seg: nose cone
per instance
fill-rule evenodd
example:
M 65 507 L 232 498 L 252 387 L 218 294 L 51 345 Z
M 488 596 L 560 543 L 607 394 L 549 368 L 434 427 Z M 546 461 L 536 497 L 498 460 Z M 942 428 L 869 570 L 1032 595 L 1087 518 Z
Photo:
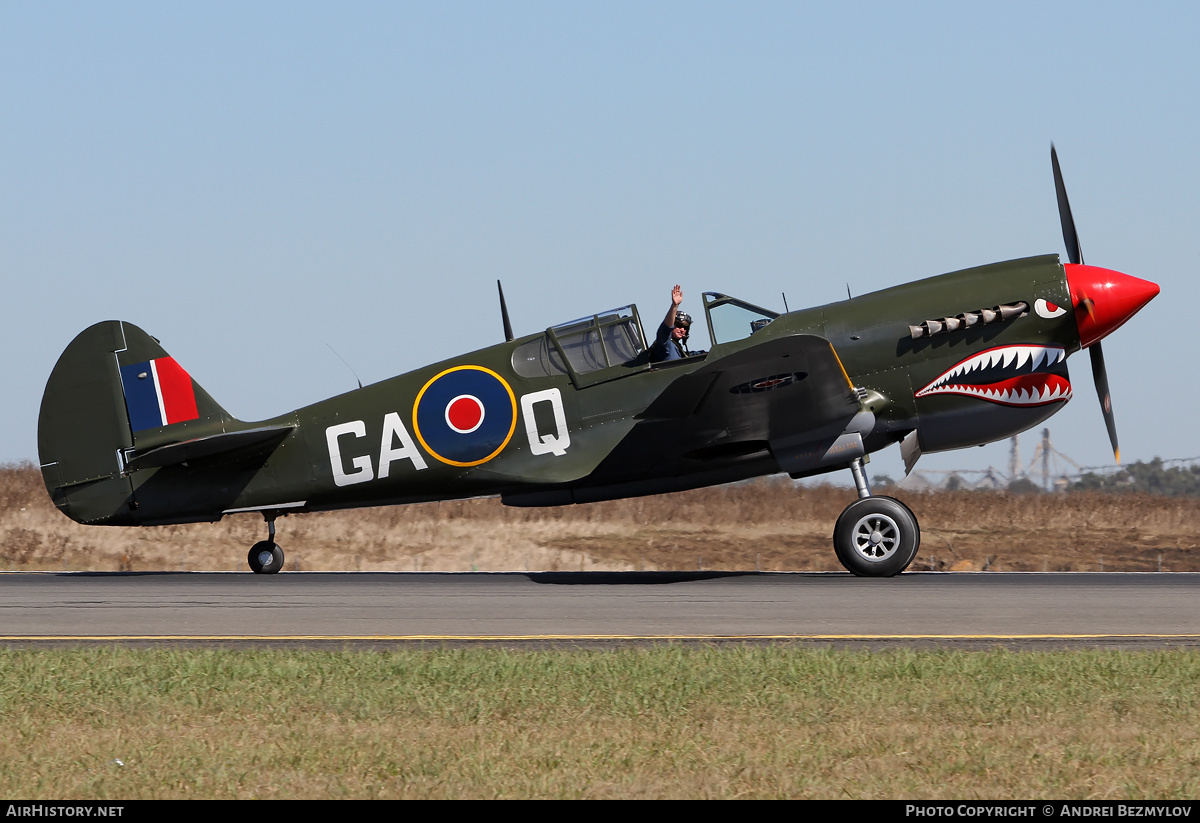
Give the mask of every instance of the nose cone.
M 1085 348 L 1100 340 L 1118 328 L 1161 291 L 1157 284 L 1116 271 L 1083 264 L 1065 264 L 1064 268 L 1078 326 L 1081 347 Z

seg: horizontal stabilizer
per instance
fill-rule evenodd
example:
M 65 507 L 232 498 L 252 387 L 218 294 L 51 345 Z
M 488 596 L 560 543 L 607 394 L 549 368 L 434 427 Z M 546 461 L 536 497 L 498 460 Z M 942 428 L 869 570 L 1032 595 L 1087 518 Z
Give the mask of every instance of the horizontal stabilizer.
M 162 467 L 239 452 L 247 454 L 271 450 L 296 427 L 289 425 L 256 428 L 242 431 L 226 432 L 192 439 L 155 448 L 143 454 L 139 454 L 127 462 L 127 470 Z

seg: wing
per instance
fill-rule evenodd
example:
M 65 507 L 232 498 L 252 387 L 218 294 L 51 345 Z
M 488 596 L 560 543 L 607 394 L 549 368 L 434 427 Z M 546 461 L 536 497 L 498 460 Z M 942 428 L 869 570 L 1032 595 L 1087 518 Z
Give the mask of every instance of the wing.
M 799 473 L 821 465 L 862 407 L 828 339 L 812 335 L 790 335 L 765 341 L 710 363 L 674 382 L 640 416 L 641 420 L 589 477 L 589 483 L 607 483 L 640 477 L 671 477 L 734 461 L 773 458 L 783 471 Z

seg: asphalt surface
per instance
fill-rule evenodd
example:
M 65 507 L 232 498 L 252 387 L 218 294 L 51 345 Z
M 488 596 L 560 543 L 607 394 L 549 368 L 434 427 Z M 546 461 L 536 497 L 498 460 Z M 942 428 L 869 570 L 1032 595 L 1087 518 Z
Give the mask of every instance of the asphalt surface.
M 889 579 L 862 579 L 843 574 L 693 572 L 689 573 L 281 573 L 173 573 L 0 573 L 0 645 L 139 643 L 310 645 L 393 645 L 410 643 L 611 644 L 646 642 L 793 642 L 858 645 L 1200 647 L 1200 573 L 1089 574 L 911 573 Z

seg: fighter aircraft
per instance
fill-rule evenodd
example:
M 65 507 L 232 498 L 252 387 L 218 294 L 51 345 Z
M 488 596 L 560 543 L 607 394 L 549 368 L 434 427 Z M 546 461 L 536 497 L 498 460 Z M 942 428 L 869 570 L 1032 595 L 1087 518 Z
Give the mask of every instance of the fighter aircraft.
M 898 443 L 909 471 L 921 454 L 994 442 L 1043 423 L 1073 396 L 1066 358 L 1086 347 L 1114 453 L 1117 439 L 1100 342 L 1159 293 L 1157 284 L 1084 263 L 1057 157 L 1052 146 L 1052 167 L 1069 263 L 1052 254 L 969 268 L 822 306 L 782 314 L 717 292 L 702 296 L 712 350 L 672 361 L 652 362 L 641 317 L 633 305 L 594 314 L 515 339 L 500 291 L 505 342 L 394 377 L 262 422 L 241 422 L 222 408 L 152 336 L 126 321 L 105 321 L 86 329 L 69 344 L 50 375 L 39 414 L 39 456 L 46 486 L 57 508 L 80 523 L 136 527 L 217 520 L 229 514 L 259 513 L 268 523 L 268 538 L 252 546 L 247 560 L 254 573 L 276 573 L 284 566 L 283 553 L 274 538 L 277 517 L 307 512 L 497 495 L 509 506 L 554 506 L 676 491 L 781 473 L 800 478 L 841 469 L 851 471 L 858 494 L 834 524 L 833 547 L 843 566 L 858 576 L 893 576 L 905 570 L 919 551 L 920 529 L 913 511 L 893 498 L 872 495 L 864 465 L 870 453 Z

